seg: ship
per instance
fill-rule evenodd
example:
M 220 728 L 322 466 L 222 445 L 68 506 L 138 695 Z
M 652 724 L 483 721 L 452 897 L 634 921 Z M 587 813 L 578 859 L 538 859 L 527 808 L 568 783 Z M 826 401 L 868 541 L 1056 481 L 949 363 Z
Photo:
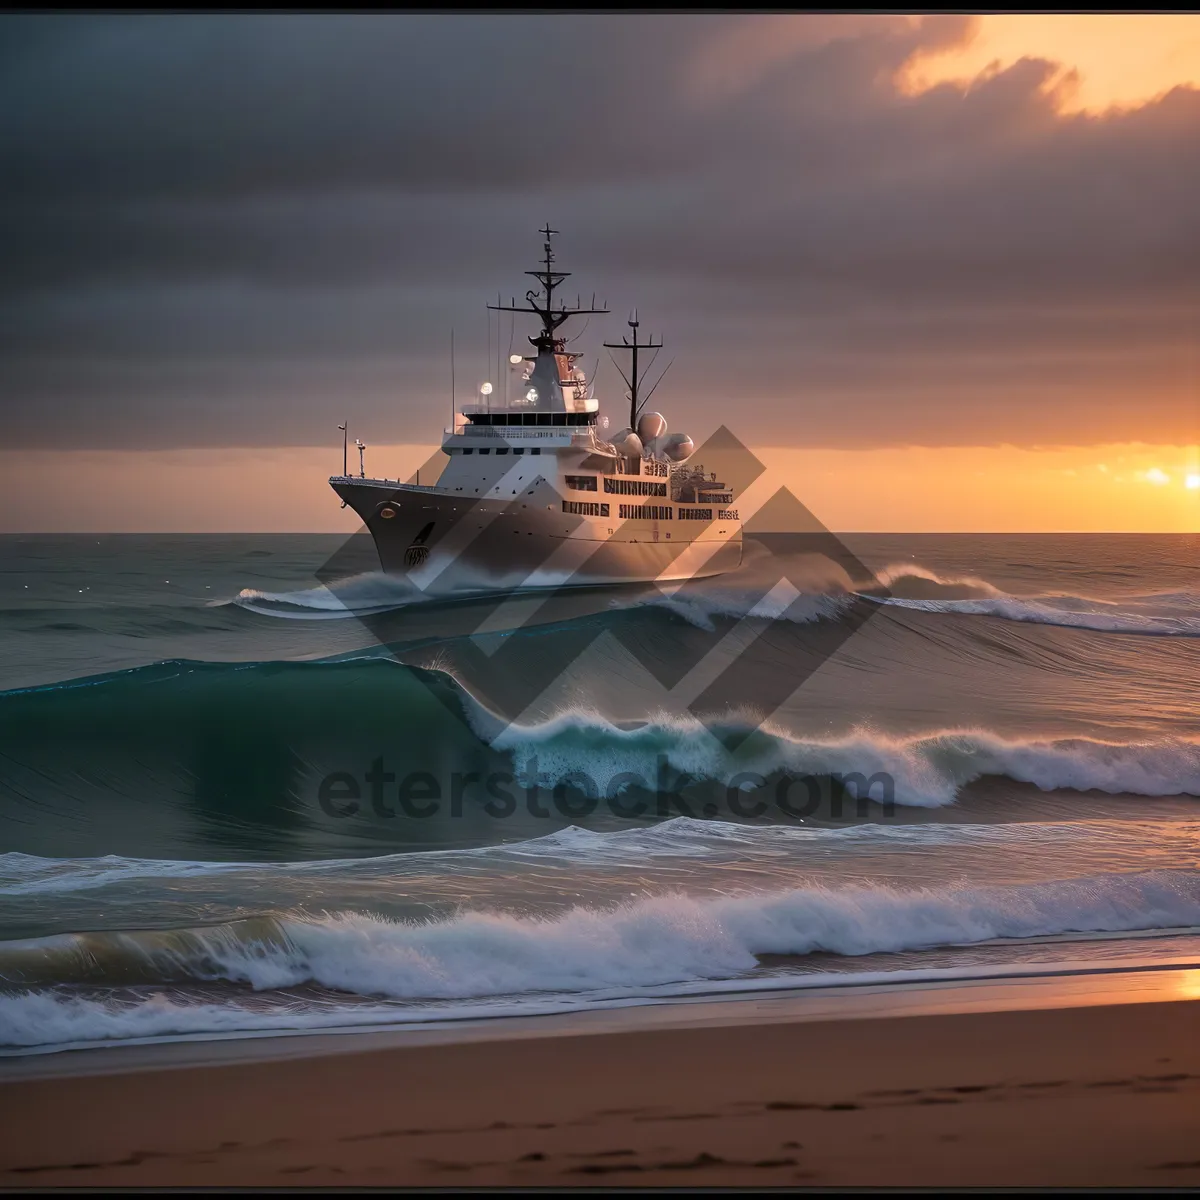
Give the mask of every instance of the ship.
M 733 489 L 697 462 L 691 437 L 670 433 L 662 413 L 647 411 L 644 364 L 662 348 L 662 338 L 641 338 L 637 313 L 628 319 L 630 333 L 604 346 L 629 358 L 628 370 L 614 357 L 627 391 L 629 424 L 610 438 L 592 385 L 562 329 L 572 318 L 608 313 L 607 307 L 564 302 L 555 296 L 570 273 L 557 270 L 552 238 L 559 231 L 543 227 L 543 257 L 538 269 L 525 272 L 539 283 L 519 302 L 488 304 L 488 309 L 536 318 L 539 330 L 527 338 L 531 351 L 510 356 L 502 396 L 488 380 L 479 386 L 479 402 L 452 408 L 453 423 L 442 432 L 441 451 L 447 458 L 436 481 L 368 478 L 360 440 L 358 476 L 348 473 L 346 427 L 343 423 L 343 473 L 328 479 L 333 491 L 359 516 L 372 537 L 384 573 L 405 576 L 426 596 L 452 596 L 498 591 L 679 581 L 723 574 L 742 564 L 742 530 Z

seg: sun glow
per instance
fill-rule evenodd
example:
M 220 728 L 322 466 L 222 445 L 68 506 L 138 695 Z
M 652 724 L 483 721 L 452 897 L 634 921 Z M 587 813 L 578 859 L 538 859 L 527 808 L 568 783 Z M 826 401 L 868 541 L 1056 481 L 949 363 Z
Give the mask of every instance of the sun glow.
M 775 448 L 756 451 L 764 463 L 780 472 L 798 498 L 829 528 L 842 531 L 947 532 L 1200 532 L 1200 477 L 1194 447 L 1130 444 L 1025 449 L 1011 446 L 942 448 L 908 447 L 858 451 Z

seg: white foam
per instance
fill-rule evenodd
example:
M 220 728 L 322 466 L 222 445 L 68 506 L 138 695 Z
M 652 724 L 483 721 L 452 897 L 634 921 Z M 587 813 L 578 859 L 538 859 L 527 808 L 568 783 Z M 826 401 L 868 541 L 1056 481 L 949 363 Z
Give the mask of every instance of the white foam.
M 161 993 L 124 1002 L 53 993 L 0 994 L 0 1029 L 15 1030 L 16 1038 L 0 1050 L 0 1058 L 122 1043 L 126 1045 L 303 1035 L 319 1032 L 353 1033 L 421 1027 L 445 1029 L 464 1021 L 616 1009 L 775 992 L 790 993 L 915 985 L 1069 975 L 1097 969 L 1089 959 L 1052 962 L 977 964 L 903 970 L 758 974 L 730 980 L 696 981 L 620 991 L 613 989 L 580 995 L 551 994 L 453 1003 L 412 1004 L 321 1001 L 315 1004 L 292 1001 L 254 1008 L 238 1003 L 215 1004 L 175 1001 Z M 1168 967 L 1194 969 L 1195 958 L 1158 954 L 1124 958 L 1119 965 L 1100 968 L 1106 972 Z M 1115 936 L 1099 934 L 1052 939 L 1068 943 Z
M 1009 620 L 1103 632 L 1128 633 L 1156 636 L 1200 636 L 1200 618 L 1183 616 L 1155 615 L 1121 610 L 1115 606 L 1110 609 L 1097 609 L 1094 601 L 1084 601 L 1080 598 L 1069 598 L 1090 605 L 1085 610 L 1060 607 L 1045 600 L 1026 600 L 1009 597 L 984 600 L 937 600 L 868 597 L 882 604 L 931 612 L 993 616 Z
M 755 968 L 759 954 L 804 955 L 820 950 L 849 956 L 1073 932 L 1103 932 L 1188 927 L 1200 924 L 1200 875 L 1166 871 L 1010 886 L 965 886 L 904 890 L 874 884 L 832 889 L 816 885 L 784 892 L 706 899 L 671 894 L 639 900 L 611 909 L 575 908 L 551 919 L 469 912 L 447 921 L 403 924 L 361 914 L 333 915 L 318 923 L 285 922 L 292 949 L 264 946 L 263 953 L 228 959 L 222 965 L 233 978 L 266 988 L 312 982 L 361 994 L 406 999 L 448 999 L 540 991 L 567 992 L 661 985 L 689 980 L 727 978 Z
M 0 854 L 0 896 L 55 896 L 157 880 L 224 878 L 244 874 L 257 878 L 395 878 L 432 869 L 451 872 L 460 864 L 471 872 L 477 863 L 544 858 L 581 864 L 626 863 L 652 857 L 703 859 L 711 855 L 786 853 L 789 848 L 824 843 L 908 843 L 925 846 L 994 844 L 1005 845 L 1030 839 L 1072 841 L 1101 834 L 1110 842 L 1126 836 L 1145 838 L 1146 825 L 1133 821 L 1076 821 L 1036 824 L 927 824 L 905 825 L 865 824 L 831 828 L 802 825 L 751 825 L 679 816 L 652 825 L 600 831 L 571 826 L 528 840 L 474 847 L 416 851 L 365 857 L 269 863 L 139 859 L 111 856 L 88 859 L 50 859 L 13 852 Z M 1200 823 L 1173 821 L 1169 835 L 1188 844 L 1200 834 Z M 1160 841 L 1168 834 L 1154 828 Z
M 404 577 L 375 572 L 369 572 L 336 581 L 332 586 L 321 585 L 293 591 L 273 592 L 250 588 L 242 589 L 230 603 L 265 616 L 311 620 L 352 618 L 381 613 L 428 599 Z
M 403 922 L 357 913 L 281 921 L 281 937 L 240 940 L 224 928 L 193 931 L 198 979 L 222 978 L 277 995 L 274 1004 L 179 1004 L 163 996 L 132 1004 L 56 993 L 0 995 L 0 1042 L 15 1045 L 212 1030 L 348 1023 L 345 1009 L 324 1013 L 276 991 L 312 983 L 360 997 L 420 1004 L 465 1000 L 573 997 L 579 1002 L 615 998 L 704 981 L 736 979 L 754 970 L 762 954 L 801 956 L 818 951 L 850 956 L 1065 934 L 1192 928 L 1200 924 L 1200 875 L 1193 871 L 1155 871 L 1028 884 L 907 889 L 865 884 L 836 888 L 809 886 L 786 891 L 714 898 L 660 895 L 609 908 L 579 907 L 545 918 L 468 911 L 445 921 Z M 353 1021 L 397 1019 L 385 1010 L 366 1008 Z
M 451 919 L 418 923 L 354 914 L 283 922 L 283 940 L 236 942 L 226 930 L 194 931 L 204 941 L 202 979 L 226 978 L 265 993 L 259 1003 L 178 1001 L 162 993 L 123 999 L 57 991 L 0 994 L 0 1043 L 13 1047 L 61 1047 L 98 1041 L 345 1028 L 608 1007 L 695 995 L 1030 972 L 1030 963 L 894 972 L 831 972 L 766 976 L 754 971 L 760 955 L 802 955 L 817 951 L 851 955 L 1030 939 L 1169 930 L 1192 933 L 1200 923 L 1200 878 L 1195 871 L 1164 871 L 1002 886 L 959 886 L 903 890 L 874 884 L 834 889 L 813 886 L 782 892 L 707 899 L 668 894 L 607 909 L 578 907 L 551 919 L 468 912 Z M 275 990 L 313 983 L 348 993 L 346 1001 L 308 1000 Z
M 728 781 L 744 771 L 764 778 L 777 771 L 799 776 L 859 773 L 868 779 L 880 773 L 891 779 L 897 804 L 935 808 L 952 803 L 963 786 L 984 776 L 1002 776 L 1047 790 L 1066 788 L 1152 796 L 1200 795 L 1200 742 L 1175 737 L 1120 744 L 1088 738 L 1010 739 L 982 730 L 951 730 L 906 738 L 862 729 L 837 739 L 807 739 L 769 723 L 730 721 L 723 725 L 662 713 L 634 729 L 621 728 L 599 713 L 570 710 L 538 725 L 510 725 L 494 737 L 493 746 L 511 752 L 520 773 L 535 767 L 550 778 L 562 779 L 576 771 L 602 782 L 629 772 L 655 788 L 661 762 L 697 778 Z M 731 731 L 746 735 L 736 751 L 728 751 L 720 736 Z M 878 781 L 871 794 L 877 799 L 885 794 Z
M 236 1003 L 222 1004 L 177 1002 L 161 992 L 126 1004 L 87 996 L 48 992 L 0 993 L 0 1045 L 24 1047 L 45 1046 L 65 1047 L 108 1041 L 149 1040 L 196 1033 L 261 1032 L 339 1027 L 358 1022 L 395 1022 L 397 1015 L 394 1009 L 337 1006 L 326 1009 L 290 1005 L 253 1009 Z
M 973 576 L 944 576 L 916 563 L 901 563 L 889 565 L 874 573 L 876 581 L 894 594 L 905 589 L 912 589 L 922 584 L 933 584 L 933 590 L 973 592 L 980 596 L 1000 597 L 1005 593 L 987 581 Z
M 981 578 L 944 576 L 917 564 L 892 564 L 875 573 L 878 580 L 892 595 L 884 597 L 865 592 L 863 597 L 886 605 L 934 613 L 992 616 L 1008 620 L 1091 630 L 1164 636 L 1200 636 L 1200 595 L 1190 591 L 1165 592 L 1108 599 L 1059 593 L 1024 596 L 1010 595 Z
M 766 612 L 761 606 L 762 596 L 756 591 L 739 591 L 727 588 L 714 588 L 707 592 L 690 591 L 652 596 L 638 600 L 633 607 L 656 607 L 674 613 L 696 627 L 710 631 L 715 629 L 713 617 L 723 616 L 739 619 L 749 616 L 802 624 L 835 619 L 843 613 L 854 598 L 845 594 L 800 594 L 779 611 Z

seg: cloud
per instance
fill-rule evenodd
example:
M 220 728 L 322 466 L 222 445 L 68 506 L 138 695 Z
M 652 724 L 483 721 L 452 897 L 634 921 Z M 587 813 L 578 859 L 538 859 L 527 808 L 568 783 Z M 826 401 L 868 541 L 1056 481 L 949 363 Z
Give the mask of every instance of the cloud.
M 519 289 L 543 219 L 564 230 L 561 254 L 583 289 L 604 292 L 619 316 L 635 302 L 680 356 L 664 392 L 687 400 L 696 429 L 724 420 L 734 396 L 745 437 L 826 445 L 1130 440 L 1185 442 L 1197 438 L 1193 309 L 1200 256 L 1193 202 L 1200 189 L 1200 92 L 1184 87 L 1126 113 L 1063 114 L 1061 65 L 1034 58 L 914 95 L 899 84 L 915 59 L 969 42 L 978 26 L 970 17 L 766 16 L 74 16 L 0 18 L 0 153 L 10 183 L 0 197 L 0 399 L 14 444 L 145 445 L 304 444 L 325 438 L 329 408 L 351 409 L 379 440 L 408 440 L 444 414 L 445 338 L 451 324 L 486 371 L 486 296 Z M 580 342 L 592 351 L 599 321 Z

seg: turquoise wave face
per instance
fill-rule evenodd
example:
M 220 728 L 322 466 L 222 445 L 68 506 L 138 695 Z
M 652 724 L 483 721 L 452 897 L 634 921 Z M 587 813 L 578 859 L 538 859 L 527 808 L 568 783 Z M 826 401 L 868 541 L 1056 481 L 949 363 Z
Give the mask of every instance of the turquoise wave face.
M 859 821 L 902 823 L 943 813 L 951 820 L 979 781 L 997 777 L 1044 793 L 1089 792 L 1128 797 L 1200 796 L 1200 740 L 1180 731 L 1133 738 L 998 731 L 974 726 L 900 733 L 854 724 L 842 730 L 803 731 L 778 713 L 767 717 L 750 709 L 710 715 L 664 709 L 630 720 L 575 701 L 538 712 L 504 710 L 505 688 L 478 695 L 454 667 L 436 670 L 376 657 L 337 662 L 242 664 L 166 663 L 91 680 L 0 695 L 0 825 L 7 848 L 54 859 L 113 854 L 139 858 L 285 861 L 402 850 L 463 847 L 536 837 L 573 825 L 604 831 L 680 817 L 782 824 Z M 988 819 L 1015 819 L 1023 806 L 1015 801 Z

